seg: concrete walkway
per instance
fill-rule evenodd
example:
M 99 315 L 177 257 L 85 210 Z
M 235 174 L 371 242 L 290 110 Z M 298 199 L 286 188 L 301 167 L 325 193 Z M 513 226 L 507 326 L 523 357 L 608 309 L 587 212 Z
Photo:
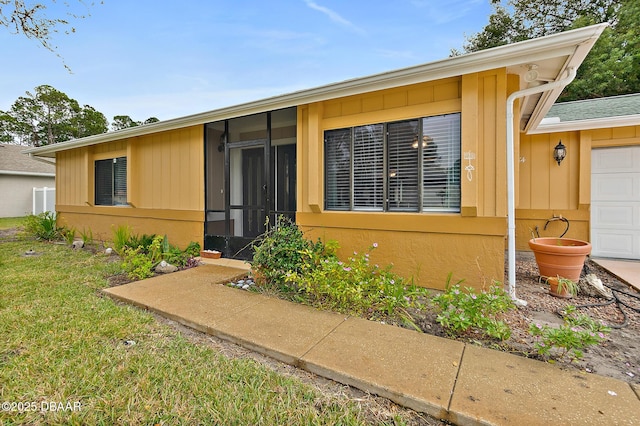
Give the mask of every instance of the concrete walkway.
M 392 326 L 327 312 L 261 295 L 228 287 L 222 284 L 247 273 L 247 267 L 240 263 L 224 260 L 217 265 L 212 264 L 104 290 L 111 297 L 158 313 L 175 321 L 325 377 L 387 398 L 401 405 L 459 425 L 544 425 L 549 424 L 578 425 L 582 424 L 605 425 L 640 424 L 640 387 L 613 379 L 575 371 L 565 371 L 553 365 Z
M 640 291 L 640 260 L 628 260 L 605 258 L 591 258 L 591 260 L 606 269 L 621 280 L 632 286 L 637 290 Z

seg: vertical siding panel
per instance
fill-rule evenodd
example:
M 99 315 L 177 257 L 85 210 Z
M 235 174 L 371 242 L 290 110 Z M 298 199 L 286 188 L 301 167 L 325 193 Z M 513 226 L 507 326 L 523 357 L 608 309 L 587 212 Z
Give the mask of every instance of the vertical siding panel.
M 519 163 L 520 174 L 519 179 L 519 202 L 516 208 L 527 209 L 531 208 L 531 189 L 532 179 L 531 175 L 532 171 L 531 141 L 531 137 L 524 135 L 521 137 L 520 150 L 520 158 L 522 158 L 524 162 Z
M 478 73 L 466 75 L 462 77 L 462 85 L 461 144 L 461 212 L 463 216 L 478 216 L 478 186 L 479 178 L 476 170 L 472 171 L 471 180 L 468 179 L 465 171 L 465 167 L 470 164 L 477 169 L 478 147 L 479 101 L 479 94 L 478 92 L 479 84 Z M 464 155 L 467 151 L 475 154 L 476 160 L 465 160 Z
M 204 167 L 204 129 L 202 125 L 198 127 L 192 128 L 191 132 L 193 140 L 193 150 L 196 160 L 193 168 L 197 181 L 195 182 L 190 182 L 191 186 L 196 193 L 197 204 L 193 207 L 201 211 L 205 209 L 204 184 L 205 180 Z
M 591 154 L 592 146 L 591 131 L 579 131 L 580 149 L 579 185 L 578 208 L 585 209 L 589 207 L 591 202 Z
M 539 209 L 549 209 L 549 190 L 550 180 L 549 175 L 550 157 L 546 155 L 548 151 L 549 140 L 548 135 L 534 135 L 532 138 L 532 160 L 532 173 L 531 177 L 532 185 L 531 191 L 532 195 L 532 207 Z
M 189 173 L 181 172 L 180 168 L 181 158 L 185 150 L 189 149 L 188 141 L 182 140 L 183 131 L 177 132 L 169 132 L 167 149 L 169 152 L 169 180 L 166 187 L 169 197 L 167 205 L 167 208 L 174 209 L 179 209 L 182 204 L 180 197 L 181 188 L 183 188 L 183 192 L 187 192 L 186 188 L 188 188 L 184 181 L 187 174 Z
M 181 208 L 198 209 L 204 209 L 204 205 L 200 208 L 200 203 L 201 195 L 199 189 L 204 187 L 204 176 L 200 174 L 204 166 L 199 160 L 202 147 L 202 141 L 198 141 L 198 133 L 196 129 L 192 128 L 182 132 L 181 136 L 185 141 L 181 154 L 181 174 L 182 184 L 185 189 L 180 199 Z
M 568 171 L 569 195 L 567 199 L 568 205 L 564 208 L 573 209 L 578 209 L 579 192 L 580 182 L 579 183 L 580 175 L 580 171 L 582 159 L 580 153 L 580 140 L 579 136 L 576 132 L 572 132 L 568 135 L 570 140 L 570 148 L 572 154 L 567 169 Z
M 190 158 L 192 148 L 188 130 L 182 130 L 174 134 L 172 138 L 172 168 L 174 195 L 172 198 L 172 208 L 179 209 L 184 209 L 191 208 L 193 204 L 189 202 L 192 192 L 192 187 L 198 182 L 191 182 L 191 177 L 193 173 Z
M 483 108 L 484 111 L 483 118 L 484 123 L 483 128 L 483 154 L 484 162 L 483 167 L 485 171 L 483 184 L 484 206 L 484 212 L 483 216 L 496 216 L 496 187 L 497 185 L 496 178 L 496 94 L 497 84 L 495 75 L 491 75 L 483 78 L 484 91 Z

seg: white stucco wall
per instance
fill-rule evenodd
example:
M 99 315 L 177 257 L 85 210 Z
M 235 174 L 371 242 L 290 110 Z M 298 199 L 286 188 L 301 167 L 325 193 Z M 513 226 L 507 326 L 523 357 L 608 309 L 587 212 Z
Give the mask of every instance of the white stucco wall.
M 32 199 L 33 187 L 45 187 L 55 188 L 55 177 L 25 176 L 0 174 L 0 217 L 19 217 L 31 214 L 32 210 Z

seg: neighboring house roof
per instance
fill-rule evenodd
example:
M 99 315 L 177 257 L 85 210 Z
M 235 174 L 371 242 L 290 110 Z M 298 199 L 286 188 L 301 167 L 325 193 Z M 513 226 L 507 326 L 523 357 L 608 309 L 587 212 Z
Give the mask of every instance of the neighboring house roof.
M 521 88 L 538 86 L 547 81 L 560 80 L 566 73 L 568 68 L 578 68 L 607 24 L 599 24 L 535 39 L 466 54 L 407 68 L 331 84 L 189 116 L 159 122 L 26 150 L 25 152 L 44 157 L 54 157 L 56 152 L 164 131 L 202 124 L 252 114 L 381 90 L 506 67 L 509 73 L 520 75 Z M 521 102 L 520 115 L 521 130 L 528 131 L 536 127 L 546 114 L 562 91 L 563 86 L 550 91 L 526 97 Z M 539 78 L 527 80 L 526 76 L 533 66 L 536 70 Z
M 640 93 L 616 96 L 560 103 L 553 105 L 534 133 L 542 133 L 616 127 L 640 125 Z
M 20 145 L 0 144 L 0 174 L 53 177 L 55 176 L 55 164 L 36 159 L 23 153 L 25 147 Z

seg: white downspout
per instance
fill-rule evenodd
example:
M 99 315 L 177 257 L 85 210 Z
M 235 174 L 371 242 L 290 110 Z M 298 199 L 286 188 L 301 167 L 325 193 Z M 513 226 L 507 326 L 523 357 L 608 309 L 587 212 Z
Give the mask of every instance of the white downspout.
M 574 79 L 576 75 L 576 71 L 574 67 L 568 67 L 568 76 L 559 80 L 538 86 L 525 89 L 512 93 L 507 100 L 506 110 L 507 116 L 506 121 L 507 145 L 507 181 L 508 203 L 508 291 L 510 296 L 515 303 L 519 305 L 526 306 L 527 302 L 516 297 L 515 282 L 515 175 L 514 142 L 515 136 L 514 131 L 514 104 L 516 99 L 529 95 L 547 91 L 570 84 Z

